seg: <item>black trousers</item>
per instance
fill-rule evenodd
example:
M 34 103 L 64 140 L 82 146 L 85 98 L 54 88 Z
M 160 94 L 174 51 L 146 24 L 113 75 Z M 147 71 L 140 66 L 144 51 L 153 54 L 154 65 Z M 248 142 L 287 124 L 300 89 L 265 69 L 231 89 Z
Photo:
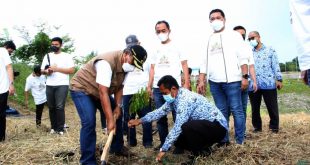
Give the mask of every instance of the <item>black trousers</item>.
M 194 152 L 198 152 L 208 148 L 209 147 L 216 143 L 221 142 L 221 140 L 225 137 L 227 130 L 218 122 L 217 121 L 211 122 L 207 120 L 193 120 L 185 123 L 181 126 L 182 130 L 182 132 L 175 143 L 175 146 L 178 147 Z
M 41 126 L 41 120 L 44 107 L 44 106 L 46 103 L 45 101 L 44 103 L 36 105 L 36 124 L 37 126 Z
M 64 131 L 65 117 L 65 111 L 64 111 L 66 99 L 68 92 L 68 85 L 64 85 L 60 86 L 46 86 L 47 104 L 48 104 L 50 120 L 51 122 L 51 129 L 53 129 L 58 132 L 62 131 L 63 132 Z
M 7 104 L 8 96 L 8 92 L 0 94 L 0 142 L 5 140 L 6 123 L 6 112 Z
M 254 128 L 254 129 L 261 130 L 262 128 L 262 122 L 260 114 L 260 108 L 262 97 L 263 97 L 265 103 L 269 114 L 270 119 L 269 128 L 274 130 L 278 130 L 279 128 L 279 115 L 278 108 L 277 95 L 277 91 L 276 89 L 268 90 L 264 90 L 260 89 L 255 92 L 249 92 L 250 104 L 251 102 L 252 110 L 252 124 Z

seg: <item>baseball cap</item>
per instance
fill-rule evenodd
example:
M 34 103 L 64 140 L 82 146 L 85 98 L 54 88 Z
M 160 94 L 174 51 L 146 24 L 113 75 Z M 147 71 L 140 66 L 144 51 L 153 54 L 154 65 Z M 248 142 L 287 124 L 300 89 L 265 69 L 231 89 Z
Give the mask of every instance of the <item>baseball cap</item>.
M 133 56 L 134 60 L 134 66 L 143 71 L 143 63 L 146 61 L 147 57 L 147 53 L 146 51 L 142 46 L 138 45 L 131 45 L 127 47 L 127 50 L 129 50 Z
M 125 41 L 126 43 L 127 48 L 128 46 L 137 45 L 139 41 L 138 40 L 136 35 L 129 35 L 128 38 L 127 36 Z

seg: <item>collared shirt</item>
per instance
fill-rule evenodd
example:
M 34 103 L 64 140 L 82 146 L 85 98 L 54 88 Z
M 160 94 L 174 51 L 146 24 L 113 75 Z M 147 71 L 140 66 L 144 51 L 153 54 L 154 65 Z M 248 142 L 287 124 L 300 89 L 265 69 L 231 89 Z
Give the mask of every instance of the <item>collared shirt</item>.
M 207 120 L 211 122 L 215 121 L 215 120 L 219 122 L 228 131 L 228 127 L 226 119 L 216 106 L 211 104 L 205 97 L 194 92 L 192 92 L 184 88 L 179 88 L 178 93 L 173 103 L 166 103 L 158 109 L 155 110 L 149 113 L 141 119 L 142 123 L 149 122 L 160 119 L 162 116 L 167 115 L 170 111 L 175 110 L 176 112 L 176 120 L 172 129 L 167 136 L 163 145 L 161 149 L 163 151 L 167 151 L 171 146 L 178 138 L 182 131 L 181 127 L 185 122 L 193 120 Z
M 280 69 L 277 55 L 274 49 L 270 47 L 266 47 L 265 45 L 262 45 L 262 47 L 260 50 L 256 51 L 254 47 L 253 51 L 253 55 L 255 63 L 254 68 L 255 66 L 256 77 L 258 89 L 275 89 L 276 87 L 276 80 L 282 80 L 282 75 Z M 249 90 L 252 91 L 251 84 Z

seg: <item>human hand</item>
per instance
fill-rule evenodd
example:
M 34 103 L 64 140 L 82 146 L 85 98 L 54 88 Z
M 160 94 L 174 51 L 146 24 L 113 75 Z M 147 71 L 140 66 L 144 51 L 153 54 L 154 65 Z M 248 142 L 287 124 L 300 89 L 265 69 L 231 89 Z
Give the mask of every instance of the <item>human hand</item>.
M 133 119 L 128 122 L 128 127 L 133 128 L 131 127 L 138 126 L 140 123 L 141 125 L 141 120 L 139 119 Z
M 204 83 L 203 82 L 199 82 L 199 84 L 197 86 L 197 93 L 202 94 L 200 95 L 205 95 L 206 93 L 206 88 Z
M 10 84 L 9 89 L 9 95 L 14 95 L 15 91 L 14 85 L 12 84 Z
M 147 88 L 147 91 L 150 98 L 153 98 L 152 89 L 149 85 Z
M 258 89 L 256 82 L 253 82 L 253 86 L 254 94 Z
M 113 112 L 113 115 L 115 120 L 119 119 L 120 116 L 121 118 L 122 113 L 121 108 L 118 106 L 117 105 Z
M 242 78 L 241 87 L 242 92 L 243 91 L 247 89 L 249 84 L 248 79 Z
M 278 81 L 276 81 L 276 86 L 278 90 L 282 89 L 283 85 L 282 82 Z
M 161 151 L 157 154 L 156 158 L 156 162 L 161 162 L 163 157 L 165 154 L 166 153 Z

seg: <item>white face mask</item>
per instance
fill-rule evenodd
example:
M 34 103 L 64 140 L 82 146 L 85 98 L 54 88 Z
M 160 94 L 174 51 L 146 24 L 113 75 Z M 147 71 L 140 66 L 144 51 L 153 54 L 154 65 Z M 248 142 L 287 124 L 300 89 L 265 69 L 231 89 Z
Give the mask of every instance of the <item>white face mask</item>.
M 136 66 L 131 65 L 128 63 L 123 63 L 122 67 L 125 73 L 126 72 L 130 72 L 134 71 L 135 67 Z
M 211 24 L 212 27 L 215 32 L 220 31 L 224 26 L 224 22 L 220 20 L 214 20 Z
M 161 42 L 167 41 L 168 39 L 168 33 L 160 33 L 159 35 L 158 33 L 158 38 L 159 38 Z
M 252 47 L 256 47 L 258 45 L 258 41 L 257 43 L 256 39 L 252 39 L 254 40 L 250 40 L 250 44 Z

